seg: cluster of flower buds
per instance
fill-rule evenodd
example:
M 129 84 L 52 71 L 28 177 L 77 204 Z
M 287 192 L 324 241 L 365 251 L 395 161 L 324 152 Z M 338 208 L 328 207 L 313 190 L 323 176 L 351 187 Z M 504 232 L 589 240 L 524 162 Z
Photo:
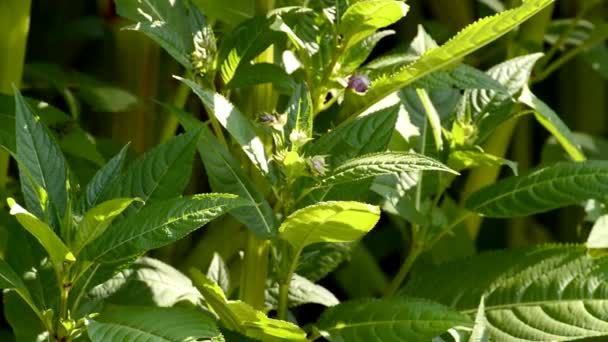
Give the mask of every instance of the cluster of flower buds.
M 308 161 L 309 169 L 311 173 L 315 176 L 324 176 L 327 171 L 327 167 L 324 156 L 312 156 Z
M 217 48 L 215 42 L 212 32 L 208 31 L 212 29 L 206 27 L 196 33 L 193 39 L 194 50 L 191 54 L 191 61 L 193 68 L 197 74 L 204 76 L 212 66 L 215 56 Z
M 362 94 L 366 93 L 369 88 L 371 84 L 371 82 L 369 78 L 365 75 L 359 74 L 355 74 L 351 76 L 350 77 L 348 81 L 347 88 L 351 89 L 357 93 Z

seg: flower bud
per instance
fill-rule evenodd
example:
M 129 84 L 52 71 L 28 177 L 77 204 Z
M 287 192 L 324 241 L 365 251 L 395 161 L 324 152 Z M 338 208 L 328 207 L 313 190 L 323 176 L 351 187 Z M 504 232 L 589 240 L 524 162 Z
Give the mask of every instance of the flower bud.
M 358 93 L 366 93 L 369 88 L 371 84 L 371 82 L 369 78 L 365 75 L 353 75 L 349 78 L 347 88 L 349 88 L 353 90 Z
M 311 173 L 316 176 L 324 176 L 327 171 L 327 166 L 325 161 L 325 157 L 321 156 L 315 156 L 311 158 L 310 158 L 308 162 Z

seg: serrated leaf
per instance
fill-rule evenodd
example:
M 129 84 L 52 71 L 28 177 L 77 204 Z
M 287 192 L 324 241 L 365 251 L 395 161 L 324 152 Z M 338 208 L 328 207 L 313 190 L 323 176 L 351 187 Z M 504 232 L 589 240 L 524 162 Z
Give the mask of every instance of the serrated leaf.
M 134 340 L 168 342 L 185 342 L 204 341 L 215 342 L 224 341 L 213 317 L 197 309 L 176 307 L 172 308 L 163 308 L 144 306 L 125 306 L 109 305 L 100 314 L 93 319 L 88 319 L 86 325 L 89 338 L 94 342 L 104 342 L 110 340 L 122 340 L 129 341 Z
M 329 290 L 322 286 L 315 284 L 311 281 L 294 273 L 289 283 L 288 302 L 289 307 L 296 307 L 300 305 L 313 303 L 325 306 L 333 306 L 339 304 L 339 300 Z M 278 307 L 279 297 L 279 283 L 275 283 L 266 290 L 266 306 L 272 309 Z
M 286 218 L 279 228 L 279 237 L 288 242 L 293 248 L 298 256 L 302 249 L 308 245 L 321 242 L 349 242 L 359 239 L 373 228 L 379 219 L 380 211 L 378 207 L 360 202 L 339 202 L 323 202 L 303 208 L 294 212 Z
M 290 91 L 294 86 L 292 77 L 282 68 L 276 64 L 266 63 L 258 63 L 251 65 L 242 66 L 226 86 L 227 89 L 241 88 L 248 87 L 260 84 L 271 83 L 276 86 L 279 90 L 286 91 Z
M 126 217 L 117 223 L 111 226 L 97 239 L 85 247 L 81 253 L 83 259 L 105 263 L 109 263 L 128 258 L 158 247 L 174 242 L 202 226 L 213 219 L 233 209 L 250 203 L 234 195 L 222 194 L 205 194 L 179 198 L 160 200 L 145 206 L 137 212 Z
M 53 264 L 57 267 L 62 266 L 64 262 L 72 263 L 76 260 L 74 256 L 67 246 L 61 240 L 46 223 L 43 222 L 16 203 L 12 198 L 8 198 L 7 201 L 10 208 L 10 214 L 15 216 L 21 225 L 31 234 L 36 238 L 47 252 Z
M 569 341 L 608 334 L 608 316 L 603 309 L 606 305 L 608 287 L 603 280 L 608 269 L 608 260 L 606 256 L 594 257 L 588 254 L 585 247 L 580 245 L 552 245 L 546 246 L 481 254 L 471 258 L 449 262 L 435 268 L 428 268 L 417 272 L 404 289 L 403 294 L 431 298 L 471 315 L 476 313 L 480 298 L 484 297 L 487 333 L 492 341 L 512 340 L 517 341 Z M 423 285 L 441 282 L 442 286 L 433 288 Z
M 440 70 L 430 74 L 416 81 L 412 85 L 413 88 L 424 88 L 429 90 L 440 89 L 444 89 L 452 87 L 465 90 L 470 89 L 480 89 L 493 90 L 499 92 L 506 93 L 507 89 L 499 82 L 486 73 L 466 64 L 461 64 L 450 70 Z
M 66 185 L 67 179 L 67 166 L 63 155 L 59 146 L 39 120 L 21 95 L 18 90 L 15 90 L 15 106 L 16 154 L 19 161 L 20 174 L 24 172 L 26 181 L 22 182 L 22 188 L 27 200 L 27 193 L 38 193 L 35 187 L 41 187 L 48 194 L 48 198 L 52 204 L 51 208 L 55 208 L 59 217 L 63 217 L 67 206 L 68 196 Z M 25 202 L 37 216 L 43 213 L 41 209 L 48 209 L 46 203 L 34 203 L 32 199 Z
M 210 264 L 207 271 L 207 277 L 218 285 L 227 296 L 230 287 L 230 274 L 225 263 L 222 258 L 218 253 L 214 253 Z
M 120 151 L 101 168 L 97 171 L 86 187 L 81 201 L 82 203 L 80 208 L 83 212 L 95 206 L 102 198 L 106 197 L 116 180 L 120 175 L 122 168 L 128 149 L 129 145 L 125 145 Z
M 579 204 L 585 200 L 604 196 L 608 188 L 608 161 L 587 161 L 585 162 L 562 162 L 539 170 L 524 176 L 511 177 L 481 189 L 470 196 L 466 202 L 466 207 L 470 210 L 489 217 L 513 217 L 529 215 L 569 205 Z
M 488 342 L 489 338 L 487 328 L 487 318 L 485 315 L 485 305 L 484 298 L 482 295 L 475 319 L 474 327 L 468 342 Z
M 378 29 L 388 26 L 396 22 L 407 14 L 409 6 L 398 0 L 367 0 L 357 2 L 351 5 L 342 16 L 338 28 L 338 33 L 342 35 L 348 47 L 369 35 Z
M 545 103 L 534 95 L 526 85 L 523 89 L 518 101 L 526 105 L 534 110 L 534 114 L 538 122 L 546 128 L 557 140 L 574 161 L 582 161 L 586 159 L 576 143 L 573 135 L 571 131 L 555 112 Z
M 239 144 L 245 153 L 256 167 L 265 174 L 269 171 L 263 143 L 257 135 L 253 126 L 249 120 L 231 103 L 226 98 L 219 94 L 209 90 L 204 89 L 196 83 L 190 80 L 176 77 L 179 80 L 189 86 L 200 99 L 206 107 Z
M 97 302 L 128 305 L 147 305 L 165 307 L 173 306 L 180 302 L 188 302 L 198 306 L 202 301 L 202 297 L 189 278 L 171 266 L 155 259 L 144 257 L 134 262 L 131 266 L 120 271 L 110 279 L 90 290 L 86 295 L 87 299 L 93 304 Z
M 103 234 L 117 216 L 118 216 L 136 199 L 132 198 L 118 198 L 106 201 L 88 210 L 76 227 L 75 234 L 70 246 L 76 255 L 89 243 L 93 241 Z
M 300 256 L 296 270 L 296 273 L 314 282 L 318 281 L 322 279 L 334 270 L 343 262 L 349 258 L 354 247 L 354 243 L 322 243 L 310 245 L 304 248 Z
M 173 197 L 181 194 L 189 181 L 193 161 L 193 157 L 200 131 L 192 131 L 175 137 L 166 143 L 158 146 L 145 153 L 129 165 L 112 189 L 108 197 L 136 197 L 146 202 L 151 199 L 164 199 Z
M 201 137 L 196 145 L 206 170 L 211 187 L 215 191 L 236 194 L 256 205 L 247 207 L 237 208 L 229 213 L 256 234 L 259 239 L 268 239 L 277 235 L 278 224 L 272 209 L 260 191 L 256 189 L 252 182 L 245 174 L 239 164 L 225 147 L 220 144 L 207 127 L 187 113 L 171 108 L 177 116 L 182 126 L 188 131 L 202 129 Z
M 447 165 L 457 171 L 461 171 L 467 169 L 484 166 L 501 166 L 505 165 L 510 168 L 514 175 L 518 175 L 518 168 L 517 163 L 512 161 L 489 154 L 481 151 L 473 150 L 457 150 L 450 152 Z
M 225 327 L 247 336 L 264 341 L 306 341 L 306 333 L 297 326 L 288 322 L 269 318 L 263 313 L 240 301 L 228 301 L 225 296 L 220 287 L 209 279 L 199 271 L 195 269 L 190 269 L 190 275 L 198 289 L 201 291 L 207 303 L 215 312 L 219 317 Z
M 285 141 L 289 141 L 292 145 L 290 134 L 295 130 L 303 133 L 308 138 L 312 138 L 313 126 L 313 105 L 310 93 L 305 82 L 301 82 L 296 85 L 290 98 L 288 103 L 286 112 L 287 116 L 287 120 L 284 127 Z
M 334 169 L 319 181 L 324 186 L 346 183 L 383 175 L 396 174 L 404 172 L 430 170 L 457 173 L 439 162 L 431 158 L 420 154 L 407 152 L 385 152 L 381 153 L 370 154 L 347 161 Z
M 360 112 L 364 111 L 368 107 L 393 92 L 433 72 L 449 65 L 459 60 L 463 57 L 499 38 L 553 2 L 553 0 L 530 0 L 525 2 L 520 6 L 477 21 L 464 29 L 439 48 L 429 50 L 417 60 L 396 72 L 381 78 L 374 83 L 365 97 L 366 104 Z
M 236 74 L 240 66 L 245 65 L 265 50 L 267 47 L 276 42 L 282 37 L 282 33 L 271 29 L 272 19 L 265 16 L 257 16 L 245 21 L 227 35 L 223 40 L 218 53 L 218 61 L 219 69 L 222 79 L 225 83 L 229 83 Z
M 466 316 L 443 305 L 422 299 L 408 298 L 390 299 L 360 300 L 345 302 L 329 309 L 324 312 L 315 326 L 319 329 L 322 336 L 333 342 L 360 341 L 381 341 L 385 342 L 398 341 L 429 341 L 435 337 L 456 326 L 471 325 L 470 319 Z
M 374 33 L 351 46 L 347 49 L 339 57 L 337 65 L 340 65 L 340 73 L 344 75 L 349 75 L 355 71 L 366 60 L 380 40 L 388 36 L 395 34 L 395 31 L 391 30 L 383 30 L 378 32 Z

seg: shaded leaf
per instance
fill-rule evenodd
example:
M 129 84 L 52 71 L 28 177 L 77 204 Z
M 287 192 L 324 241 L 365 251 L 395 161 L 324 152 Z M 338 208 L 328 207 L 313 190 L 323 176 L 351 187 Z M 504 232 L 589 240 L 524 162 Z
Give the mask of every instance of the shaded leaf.
M 325 306 L 333 306 L 338 304 L 339 300 L 329 290 L 322 286 L 315 284 L 311 281 L 294 273 L 289 283 L 288 302 L 289 307 L 296 307 L 303 304 L 310 304 L 308 303 L 319 304 Z M 272 309 L 278 307 L 279 297 L 279 283 L 275 283 L 266 290 L 266 306 Z

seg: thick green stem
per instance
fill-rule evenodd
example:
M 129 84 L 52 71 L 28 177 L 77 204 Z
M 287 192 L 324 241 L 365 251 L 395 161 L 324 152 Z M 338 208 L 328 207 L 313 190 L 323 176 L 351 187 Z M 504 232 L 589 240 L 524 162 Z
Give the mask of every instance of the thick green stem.
M 242 270 L 239 298 L 259 310 L 263 310 L 265 298 L 264 294 L 268 270 L 270 241 L 266 240 L 259 240 L 253 233 L 249 233 L 248 240 L 246 245 L 243 272 Z
M 384 296 L 387 298 L 392 296 L 398 290 L 417 259 L 424 249 L 421 245 L 414 243 L 407 257 L 401 266 L 396 276 L 391 282 L 385 291 Z M 412 242 L 415 238 L 414 229 L 412 229 Z
M 288 283 L 286 284 L 281 284 L 279 287 L 279 295 L 278 310 L 277 314 L 278 318 L 284 320 L 287 318 L 288 302 L 289 286 L 291 285 Z

